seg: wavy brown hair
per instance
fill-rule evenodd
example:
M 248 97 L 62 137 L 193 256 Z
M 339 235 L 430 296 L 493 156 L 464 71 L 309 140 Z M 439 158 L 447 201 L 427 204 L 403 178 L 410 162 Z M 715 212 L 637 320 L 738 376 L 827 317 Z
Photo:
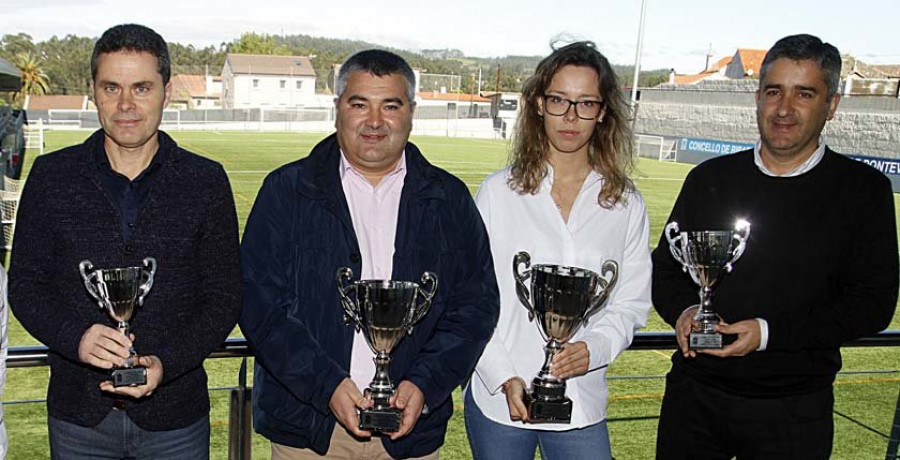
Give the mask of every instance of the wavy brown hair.
M 628 176 L 634 166 L 633 155 L 634 141 L 627 114 L 630 110 L 620 90 L 616 76 L 607 60 L 596 48 L 593 42 L 583 41 L 570 44 L 557 49 L 539 63 L 534 74 L 523 84 L 522 103 L 516 123 L 516 132 L 510 153 L 511 174 L 508 185 L 520 193 L 536 194 L 548 172 L 546 162 L 549 155 L 549 140 L 544 127 L 538 100 L 542 98 L 556 72 L 564 66 L 570 65 L 593 68 L 599 76 L 600 92 L 605 104 L 605 113 L 602 123 L 596 123 L 594 132 L 589 142 L 588 161 L 592 169 L 603 176 L 604 182 L 598 197 L 599 205 L 610 209 L 622 200 L 625 192 L 634 190 L 634 185 Z

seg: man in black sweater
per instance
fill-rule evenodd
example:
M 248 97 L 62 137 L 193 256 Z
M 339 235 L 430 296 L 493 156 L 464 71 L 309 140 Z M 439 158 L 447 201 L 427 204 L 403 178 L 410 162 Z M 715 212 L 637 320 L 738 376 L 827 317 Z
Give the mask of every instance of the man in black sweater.
M 760 138 L 754 149 L 710 160 L 694 168 L 685 181 L 669 220 L 678 222 L 682 230 L 731 230 L 739 218 L 753 225 L 744 254 L 716 288 L 714 308 L 723 320 L 717 331 L 737 339 L 720 349 L 689 350 L 687 343 L 697 308 L 699 289 L 672 256 L 664 235 L 653 254 L 653 301 L 661 317 L 675 328 L 680 348 L 673 357 L 660 417 L 656 457 L 666 459 L 829 458 L 833 436 L 833 380 L 841 366 L 840 345 L 847 341 L 882 330 L 890 323 L 898 297 L 898 251 L 893 196 L 888 179 L 875 169 L 828 150 L 820 133 L 837 109 L 841 58 L 835 47 L 807 34 L 779 39 L 763 60 L 757 97 L 757 116 Z
M 158 131 L 163 109 L 171 93 L 169 57 L 164 39 L 144 26 L 124 25 L 107 30 L 96 44 L 91 61 L 94 95 L 102 128 L 81 144 L 37 158 L 28 177 L 20 204 L 10 272 L 10 300 L 14 313 L 30 334 L 48 346 L 51 371 L 47 405 L 51 456 L 55 459 L 112 458 L 198 459 L 209 458 L 209 402 L 202 360 L 234 329 L 241 305 L 236 211 L 227 177 L 220 164 L 183 150 L 165 133 Z M 131 336 L 123 335 L 89 295 L 79 272 L 79 262 L 88 259 L 99 269 L 139 266 L 146 256 L 157 259 L 155 282 L 131 322 Z M 124 365 L 132 346 L 138 355 L 137 363 L 146 369 L 146 384 L 115 387 L 110 380 L 110 369 Z

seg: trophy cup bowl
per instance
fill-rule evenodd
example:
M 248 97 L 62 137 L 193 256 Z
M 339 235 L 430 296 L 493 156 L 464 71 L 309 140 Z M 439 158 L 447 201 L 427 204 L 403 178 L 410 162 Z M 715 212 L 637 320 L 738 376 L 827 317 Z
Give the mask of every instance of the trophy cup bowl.
M 743 220 L 738 220 L 734 230 L 722 230 L 680 231 L 678 222 L 670 222 L 665 228 L 665 234 L 673 257 L 681 264 L 683 268 L 700 287 L 700 300 L 699 309 L 693 319 L 697 324 L 689 336 L 689 348 L 693 350 L 710 348 L 717 349 L 723 347 L 723 336 L 715 331 L 720 319 L 712 307 L 712 300 L 715 289 L 725 274 L 732 270 L 734 262 L 740 258 L 745 249 L 750 230 L 750 224 Z
M 582 268 L 557 265 L 536 265 L 531 268 L 530 255 L 524 251 L 514 255 L 513 270 L 518 298 L 528 311 L 529 322 L 537 318 L 538 329 L 546 343 L 544 364 L 526 394 L 525 403 L 528 410 L 528 421 L 532 423 L 569 423 L 571 419 L 572 400 L 565 396 L 566 382 L 550 373 L 550 365 L 554 356 L 561 348 L 589 318 L 603 307 L 617 280 L 618 266 L 613 260 L 607 260 L 602 266 L 602 272 L 608 279 L 593 271 Z M 526 271 L 520 272 L 519 267 L 524 264 Z M 531 279 L 531 291 L 525 282 Z
M 361 331 L 371 349 L 375 354 L 376 373 L 365 394 L 373 400 L 373 407 L 360 411 L 359 429 L 368 431 L 395 432 L 400 428 L 401 412 L 390 405 L 390 398 L 395 392 L 389 376 L 390 353 L 404 336 L 412 333 L 414 325 L 422 319 L 430 309 L 433 297 L 437 289 L 437 276 L 430 272 L 424 272 L 420 283 L 392 280 L 362 280 L 352 281 L 352 270 L 346 267 L 338 270 L 337 281 L 346 324 L 353 324 L 357 331 Z
M 135 312 L 136 307 L 140 306 L 152 287 L 157 265 L 154 258 L 148 257 L 143 260 L 143 267 L 133 267 L 102 269 L 96 269 L 89 260 L 83 260 L 79 265 L 79 270 L 88 293 L 98 304 L 116 323 L 117 329 L 127 338 L 130 333 L 130 322 Z M 137 356 L 133 347 L 129 351 L 130 355 L 126 360 L 124 365 L 110 372 L 114 387 L 145 385 L 146 381 L 146 368 L 135 365 Z

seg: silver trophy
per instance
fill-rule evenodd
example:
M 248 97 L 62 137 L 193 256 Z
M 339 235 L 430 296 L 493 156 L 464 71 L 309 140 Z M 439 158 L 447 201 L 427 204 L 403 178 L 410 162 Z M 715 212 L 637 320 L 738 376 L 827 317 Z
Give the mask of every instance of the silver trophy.
M 157 266 L 156 260 L 152 257 L 148 257 L 143 260 L 143 267 L 134 267 L 103 269 L 96 269 L 89 260 L 83 260 L 78 266 L 88 293 L 96 300 L 101 310 L 105 310 L 113 320 L 117 322 L 117 329 L 127 338 L 131 332 L 129 323 L 135 312 L 135 308 L 141 305 L 152 287 Z M 110 372 L 114 387 L 145 385 L 147 376 L 145 367 L 135 366 L 137 356 L 132 346 L 124 365 Z
M 528 311 L 529 322 L 537 317 L 539 330 L 546 343 L 544 364 L 526 394 L 525 401 L 528 411 L 528 421 L 534 423 L 569 423 L 571 419 L 572 400 L 565 396 L 566 383 L 552 374 L 550 370 L 552 359 L 581 326 L 586 325 L 589 318 L 602 308 L 617 280 L 618 264 L 609 259 L 601 267 L 604 278 L 597 273 L 583 268 L 554 265 L 536 265 L 531 268 L 530 255 L 524 251 L 514 255 L 513 270 L 518 298 Z M 520 272 L 518 267 L 525 264 L 526 271 Z M 531 278 L 531 291 L 525 284 Z
M 359 429 L 368 431 L 395 432 L 400 428 L 401 411 L 391 406 L 390 399 L 395 392 L 389 376 L 390 353 L 405 334 L 412 334 L 413 326 L 421 320 L 430 309 L 438 284 L 437 276 L 430 272 L 424 272 L 421 279 L 421 285 L 414 282 L 389 280 L 362 280 L 352 281 L 353 274 L 351 269 L 344 267 L 337 271 L 337 281 L 346 324 L 353 324 L 356 330 L 362 332 L 369 346 L 375 354 L 376 374 L 364 394 L 372 399 L 373 405 L 370 409 L 361 410 Z
M 683 268 L 700 287 L 700 301 L 699 308 L 693 319 L 697 324 L 693 329 L 689 337 L 689 348 L 693 350 L 700 349 L 723 348 L 723 336 L 716 331 L 716 326 L 720 323 L 720 319 L 711 306 L 714 290 L 725 274 L 732 271 L 733 263 L 740 258 L 746 247 L 746 242 L 750 232 L 750 223 L 740 219 L 736 224 L 734 230 L 725 230 L 713 231 L 709 230 L 680 232 L 678 223 L 673 221 L 666 225 L 664 233 L 673 257 L 681 264 Z

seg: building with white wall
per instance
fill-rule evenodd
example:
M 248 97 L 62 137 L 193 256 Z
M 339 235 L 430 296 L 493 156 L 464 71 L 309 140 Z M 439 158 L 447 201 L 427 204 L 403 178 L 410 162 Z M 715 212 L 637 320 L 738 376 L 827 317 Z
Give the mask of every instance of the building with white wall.
M 308 57 L 234 54 L 227 54 L 222 74 L 222 107 L 228 109 L 256 108 L 289 109 L 318 104 L 315 94 L 316 74 Z

